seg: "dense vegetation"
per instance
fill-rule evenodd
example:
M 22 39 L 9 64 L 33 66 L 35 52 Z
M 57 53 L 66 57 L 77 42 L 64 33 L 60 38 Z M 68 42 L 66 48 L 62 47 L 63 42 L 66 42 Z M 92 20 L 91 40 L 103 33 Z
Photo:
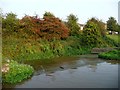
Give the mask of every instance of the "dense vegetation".
M 69 28 L 58 18 L 48 12 L 47 11 L 44 15 L 44 19 L 42 20 L 36 16 L 26 16 L 19 20 L 19 29 L 15 30 L 13 30 L 14 24 L 10 23 L 11 27 L 8 28 L 12 29 L 9 31 L 7 27 L 3 24 L 3 50 L 3 56 L 8 58 L 11 59 L 16 60 L 19 62 L 21 62 L 23 60 L 30 60 L 43 59 L 47 59 L 60 56 L 66 56 L 77 55 L 81 54 L 90 53 L 90 49 L 91 47 L 88 48 L 88 46 L 84 47 L 83 45 L 80 45 L 81 38 L 80 34 L 76 36 L 72 34 L 74 36 L 71 36 Z M 16 20 L 12 13 L 11 15 L 10 13 L 12 20 Z M 3 18 L 3 23 L 5 22 L 7 18 Z M 16 16 L 15 14 L 14 16 Z
M 43 18 L 44 19 L 39 18 L 38 15 L 34 16 L 30 16 L 26 15 L 21 19 L 16 18 L 16 15 L 12 13 L 9 13 L 5 16 L 7 17 L 2 17 L 3 21 L 3 26 L 2 24 L 3 30 L 3 56 L 13 60 L 18 60 L 16 61 L 20 62 L 23 60 L 30 60 L 43 59 L 47 59 L 56 57 L 61 56 L 67 56 L 85 54 L 90 53 L 90 49 L 94 47 L 108 47 L 118 46 L 118 43 L 106 36 L 106 31 L 105 24 L 101 21 L 95 18 L 90 18 L 92 19 L 88 20 L 85 26 L 83 31 L 80 31 L 80 27 L 78 25 L 78 19 L 75 15 L 71 14 L 67 17 L 67 21 L 65 22 L 56 17 L 51 13 L 49 12 L 45 12 Z
M 106 24 L 100 20 L 96 18 L 90 18 L 92 19 L 88 20 L 88 22 L 92 22 L 96 24 L 97 24 L 99 29 L 98 29 L 101 35 L 104 36 L 106 35 Z
M 107 37 L 113 40 L 120 45 L 120 39 L 119 41 L 120 35 L 107 35 Z
M 101 40 L 101 35 L 99 31 L 99 29 L 97 25 L 98 24 L 96 24 L 92 22 L 87 22 L 87 23 L 84 28 L 83 33 L 83 38 L 82 43 L 86 45 L 91 47 L 96 46 L 102 45 L 101 44 L 102 41 Z
M 36 36 L 38 36 L 40 38 L 48 40 L 51 40 L 55 38 L 56 39 L 64 39 L 68 37 L 69 33 L 69 29 L 63 24 L 59 18 L 53 17 L 44 16 L 43 20 L 42 20 L 36 16 L 35 17 L 33 16 L 34 17 L 28 16 L 23 17 L 20 21 L 21 25 L 21 29 L 23 30 L 24 34 L 25 32 L 29 35 L 31 34 L 33 37 L 32 38 Z
M 110 17 L 108 21 L 107 22 L 107 30 L 110 31 L 118 31 L 116 32 L 120 33 L 120 26 L 117 22 L 114 17 Z
M 80 27 L 77 22 L 78 20 L 78 19 L 75 15 L 71 14 L 68 16 L 67 17 L 67 22 L 65 22 L 66 26 L 70 29 L 70 36 L 79 36 Z
M 17 63 L 16 61 L 11 60 L 8 65 L 10 66 L 6 68 L 9 68 L 9 71 L 7 72 L 3 71 L 2 74 L 2 79 L 3 83 L 11 83 L 12 84 L 20 82 L 23 80 L 27 79 L 28 78 L 32 76 L 30 75 L 32 75 L 34 70 L 31 66 Z M 3 64 L 4 69 L 5 67 L 6 65 L 7 67 L 7 64 Z
M 15 60 L 10 63 L 10 71 L 7 73 L 3 73 L 3 81 L 7 83 L 15 83 L 27 78 L 33 73 L 33 69 L 29 66 L 24 65 L 20 65 L 17 63 L 22 63 L 22 61 L 29 60 L 44 60 L 56 57 L 77 55 L 86 54 L 90 53 L 91 49 L 95 47 L 114 47 L 118 46 L 118 43 L 106 36 L 106 31 L 105 24 L 101 21 L 97 19 L 93 18 L 87 21 L 87 22 L 83 30 L 84 31 L 81 31 L 77 21 L 78 21 L 78 19 L 75 15 L 71 14 L 67 17 L 67 21 L 66 22 L 61 20 L 57 17 L 56 17 L 51 13 L 46 11 L 42 19 L 37 16 L 39 15 L 34 16 L 30 16 L 26 15 L 21 19 L 18 19 L 14 13 L 9 13 L 4 17 L 2 17 L 3 24 L 2 27 L 2 37 L 3 35 L 2 49 L 3 63 L 6 59 L 4 58 L 7 58 L 11 60 Z M 18 70 L 20 67 L 20 71 Z M 19 76 L 17 75 L 19 72 Z M 16 61 L 18 62 L 13 62 Z
M 112 51 L 101 53 L 97 56 L 100 58 L 111 60 L 120 60 L 120 55 L 119 57 L 120 53 L 120 50 L 114 50 Z

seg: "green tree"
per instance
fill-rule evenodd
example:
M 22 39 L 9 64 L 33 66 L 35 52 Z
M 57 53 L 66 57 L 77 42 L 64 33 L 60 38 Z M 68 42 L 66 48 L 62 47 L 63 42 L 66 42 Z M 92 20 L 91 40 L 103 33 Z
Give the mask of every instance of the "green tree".
M 117 31 L 117 22 L 114 17 L 110 17 L 108 21 L 107 22 L 107 30 L 110 31 Z
M 98 25 L 101 35 L 104 36 L 106 35 L 106 26 L 104 22 L 100 20 L 93 17 L 89 20 L 89 22 L 93 22 Z
M 67 17 L 67 21 L 66 24 L 67 26 L 70 30 L 70 34 L 71 36 L 75 36 L 79 34 L 80 27 L 77 22 L 78 20 L 78 19 L 75 15 L 71 14 Z
M 43 14 L 43 18 L 48 17 L 55 17 L 54 14 L 53 14 L 50 12 L 46 12 Z
M 2 18 L 2 28 L 3 28 L 7 31 L 16 32 L 18 30 L 19 26 L 19 19 L 16 18 L 17 14 L 16 16 L 15 14 L 11 12 L 12 13 L 7 13 L 7 16 L 4 18 Z
M 91 47 L 99 45 L 101 43 L 100 39 L 101 41 L 101 36 L 98 25 L 93 22 L 87 22 L 87 23 L 84 28 L 83 33 L 82 42 L 83 44 L 89 46 L 93 46 Z

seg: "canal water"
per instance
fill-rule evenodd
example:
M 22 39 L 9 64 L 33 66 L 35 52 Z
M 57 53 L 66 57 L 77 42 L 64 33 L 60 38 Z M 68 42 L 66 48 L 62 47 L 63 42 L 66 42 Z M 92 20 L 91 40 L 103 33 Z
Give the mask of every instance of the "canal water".
M 14 85 L 3 85 L 3 88 L 118 88 L 118 66 L 120 65 L 119 62 L 112 60 L 114 61 L 99 59 L 97 55 L 93 54 L 91 55 L 83 55 L 75 57 L 63 57 L 52 59 L 53 62 L 52 63 L 48 63 L 40 64 L 42 63 L 38 60 L 36 60 L 32 62 L 26 62 L 26 63 L 31 65 L 35 68 L 35 72 L 33 76 L 29 79 L 24 81 L 21 83 Z

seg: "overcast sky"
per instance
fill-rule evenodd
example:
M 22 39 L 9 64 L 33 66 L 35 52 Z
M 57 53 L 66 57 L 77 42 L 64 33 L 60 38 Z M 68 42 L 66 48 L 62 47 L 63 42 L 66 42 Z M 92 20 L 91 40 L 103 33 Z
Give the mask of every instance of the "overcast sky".
M 0 0 L 0 8 L 2 8 L 3 13 L 5 13 L 12 12 L 17 14 L 19 19 L 20 18 L 22 17 L 26 14 L 29 15 L 33 15 L 37 14 L 42 18 L 45 11 L 47 11 L 52 12 L 55 16 L 61 18 L 59 19 L 65 20 L 69 14 L 73 13 L 75 15 L 79 18 L 79 23 L 85 23 L 89 18 L 94 17 L 98 17 L 96 18 L 101 19 L 105 22 L 107 21 L 110 16 L 112 16 L 116 18 L 117 21 L 118 19 L 118 1 L 120 1 L 120 0 Z

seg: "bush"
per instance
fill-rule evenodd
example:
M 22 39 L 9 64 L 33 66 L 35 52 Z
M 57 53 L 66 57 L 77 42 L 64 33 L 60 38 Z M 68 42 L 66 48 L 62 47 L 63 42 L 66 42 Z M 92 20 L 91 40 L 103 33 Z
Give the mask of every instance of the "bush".
M 102 41 L 101 40 L 101 35 L 99 31 L 99 29 L 97 25 L 98 24 L 96 24 L 92 22 L 87 22 L 87 23 L 84 28 L 82 38 L 82 43 L 87 46 L 91 47 L 95 46 L 99 46 L 100 45 Z
M 16 62 L 11 60 L 9 64 L 9 71 L 7 72 L 3 72 L 2 75 L 3 83 L 8 83 L 12 84 L 20 82 L 30 77 L 32 76 L 30 75 L 32 75 L 34 70 L 31 66 L 23 64 L 20 64 Z
M 71 14 L 67 17 L 67 22 L 65 22 L 66 26 L 70 29 L 70 36 L 79 36 L 79 33 L 80 27 L 77 22 L 78 20 L 78 19 L 75 15 Z
M 2 28 L 6 30 L 4 31 L 8 31 L 9 33 L 12 32 L 18 32 L 19 26 L 19 19 L 16 18 L 17 14 L 16 16 L 15 14 L 11 12 L 12 13 L 7 13 L 7 16 L 4 18 L 2 18 Z
M 7 39 L 6 37 L 3 41 L 3 55 L 8 58 L 16 61 L 20 63 L 23 61 L 24 62 L 26 60 L 35 60 L 48 59 L 61 56 L 65 56 L 76 55 L 84 54 L 88 52 L 89 52 L 90 47 L 86 48 L 86 47 L 80 45 L 80 39 L 78 37 L 74 37 L 72 36 L 70 37 L 65 40 L 57 40 L 55 39 L 51 41 L 38 39 L 37 40 L 29 39 L 18 38 L 18 39 L 12 37 Z
M 101 53 L 97 56 L 100 58 L 112 60 L 120 60 L 119 54 L 120 56 L 120 50 L 112 50 L 112 51 Z
M 70 36 L 70 37 L 66 39 L 66 43 L 63 44 L 65 44 L 64 47 L 65 51 L 65 55 L 69 56 L 78 55 L 91 53 L 90 52 L 91 47 L 88 47 L 81 45 L 80 39 L 82 39 L 75 36 Z
M 40 37 L 45 39 L 50 40 L 55 38 L 56 39 L 63 39 L 67 38 L 69 34 L 69 29 L 63 24 L 65 23 L 61 23 L 63 22 L 58 18 L 52 17 L 46 17 L 45 16 L 44 21 L 42 21 L 40 25 L 40 30 L 39 28 L 38 33 Z
M 93 17 L 93 19 L 92 17 L 89 21 L 88 19 L 88 22 L 93 22 L 98 25 L 98 27 L 102 36 L 105 36 L 106 34 L 106 28 L 105 23 L 98 19 Z
M 40 37 L 38 38 L 47 39 L 45 40 L 50 40 L 55 38 L 56 39 L 62 39 L 67 38 L 69 34 L 69 30 L 60 19 L 55 17 L 51 17 L 45 16 L 43 20 L 39 19 L 41 18 L 36 17 L 32 16 L 34 17 L 28 16 L 26 16 L 22 18 L 20 22 L 21 22 L 21 26 L 23 30 L 23 32 L 27 33 L 29 35 L 36 35 Z

